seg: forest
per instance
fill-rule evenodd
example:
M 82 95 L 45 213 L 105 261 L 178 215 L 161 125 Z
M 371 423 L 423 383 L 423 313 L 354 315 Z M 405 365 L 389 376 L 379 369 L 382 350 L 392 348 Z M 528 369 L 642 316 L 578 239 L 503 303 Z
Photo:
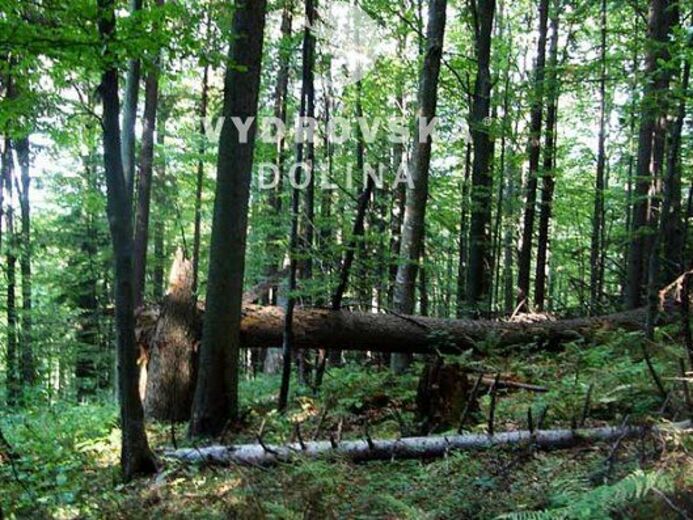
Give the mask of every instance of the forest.
M 671 519 L 693 517 L 693 312 L 693 86 L 693 4 L 682 0 L 44 0 L 0 0 L 0 519 L 96 518 Z

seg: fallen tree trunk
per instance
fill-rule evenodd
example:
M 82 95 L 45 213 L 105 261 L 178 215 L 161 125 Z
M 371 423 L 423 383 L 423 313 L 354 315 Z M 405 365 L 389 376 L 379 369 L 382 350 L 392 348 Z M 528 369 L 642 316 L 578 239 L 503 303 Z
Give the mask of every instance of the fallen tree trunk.
M 366 351 L 422 353 L 457 353 L 469 349 L 478 349 L 482 342 L 485 347 L 500 347 L 537 342 L 553 346 L 562 342 L 591 337 L 597 332 L 612 329 L 641 330 L 645 323 L 646 313 L 645 308 L 598 317 L 524 323 L 483 320 L 454 320 L 386 314 L 378 314 L 305 308 L 295 310 L 294 323 L 295 347 L 300 348 L 329 348 Z M 245 347 L 266 347 L 281 344 L 283 313 L 282 308 L 245 305 L 241 327 L 242 341 Z
M 190 462 L 202 462 L 221 466 L 242 465 L 269 466 L 281 462 L 289 462 L 297 456 L 316 458 L 329 455 L 346 458 L 355 462 L 381 460 L 431 458 L 442 457 L 455 450 L 479 450 L 495 447 L 505 447 L 531 444 L 535 447 L 543 450 L 567 448 L 582 444 L 614 441 L 618 439 L 635 437 L 648 433 L 665 433 L 665 428 L 641 426 L 626 426 L 622 427 L 604 427 L 574 430 L 515 431 L 499 433 L 492 436 L 481 434 L 443 436 L 411 437 L 394 440 L 359 440 L 337 443 L 333 441 L 314 441 L 281 445 L 250 444 L 179 449 L 165 452 L 164 456 Z M 690 428 L 690 420 L 672 425 L 673 430 L 680 431 Z
M 481 320 L 457 320 L 403 315 L 354 312 L 312 308 L 300 308 L 295 311 L 294 321 L 295 347 L 305 349 L 330 348 L 361 351 L 419 353 L 457 353 L 470 349 L 478 350 L 536 343 L 552 348 L 564 342 L 580 339 L 589 339 L 601 332 L 618 329 L 629 330 L 643 330 L 647 313 L 644 308 L 595 317 L 524 322 Z M 258 347 L 274 347 L 281 344 L 284 311 L 281 307 L 244 304 L 241 325 L 242 346 L 247 348 Z M 157 309 L 149 307 L 138 312 L 138 338 L 144 349 L 148 346 L 158 315 Z M 676 318 L 674 309 L 660 313 L 660 323 L 669 322 Z M 195 333 L 198 339 L 201 333 L 199 328 Z M 198 305 L 199 312 L 205 311 Z

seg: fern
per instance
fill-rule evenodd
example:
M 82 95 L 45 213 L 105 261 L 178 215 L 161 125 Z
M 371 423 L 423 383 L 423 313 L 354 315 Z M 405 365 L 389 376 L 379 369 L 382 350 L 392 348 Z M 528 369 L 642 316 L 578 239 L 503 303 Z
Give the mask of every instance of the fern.
M 638 470 L 613 485 L 603 485 L 580 494 L 575 494 L 573 490 L 562 494 L 560 501 L 564 503 L 568 495 L 572 499 L 567 506 L 539 511 L 515 512 L 502 515 L 498 518 L 517 520 L 543 520 L 605 518 L 611 512 L 621 508 L 627 504 L 641 499 L 655 488 L 669 489 L 670 484 L 664 476 L 657 472 L 646 473 L 641 470 Z

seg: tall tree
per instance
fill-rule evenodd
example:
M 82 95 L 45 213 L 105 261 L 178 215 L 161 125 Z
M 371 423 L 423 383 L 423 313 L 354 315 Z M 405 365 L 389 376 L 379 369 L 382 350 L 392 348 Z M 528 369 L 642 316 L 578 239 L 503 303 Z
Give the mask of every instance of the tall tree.
M 236 0 L 233 15 L 232 33 L 225 76 L 223 114 L 225 118 L 219 139 L 216 187 L 209 262 L 209 270 L 202 342 L 200 352 L 198 376 L 189 431 L 190 435 L 214 435 L 219 433 L 228 421 L 236 418 L 238 410 L 238 367 L 240 340 L 240 325 L 250 184 L 252 169 L 261 65 L 266 5 L 265 0 L 250 2 Z M 248 131 L 242 133 L 238 128 L 249 123 Z
M 20 181 L 19 198 L 21 222 L 21 232 L 20 263 L 22 304 L 20 346 L 20 372 L 22 383 L 25 387 L 33 385 L 35 381 L 35 367 L 32 340 L 32 280 L 31 265 L 32 245 L 31 241 L 30 174 L 30 147 L 28 135 L 16 140 L 16 147 L 20 171 Z
M 276 277 L 283 256 L 277 244 L 280 238 L 278 231 L 282 210 L 282 199 L 283 181 L 286 157 L 286 137 L 280 131 L 276 137 L 275 162 L 278 172 L 278 179 L 277 186 L 269 191 L 268 204 L 274 222 L 267 243 L 267 248 L 269 263 L 266 274 L 268 280 Z M 285 124 L 287 119 L 287 104 L 291 55 L 291 40 L 293 16 L 293 0 L 285 0 L 282 11 L 281 30 L 281 38 L 279 48 L 279 59 L 276 84 L 274 90 L 274 99 L 273 116 Z M 276 286 L 272 286 L 271 303 L 276 304 Z
M 539 0 L 539 22 L 536 60 L 534 68 L 533 89 L 531 100 L 528 152 L 529 158 L 529 167 L 525 192 L 525 205 L 523 217 L 522 240 L 518 257 L 518 300 L 521 309 L 527 309 L 529 304 L 529 298 L 530 278 L 533 240 L 540 153 L 540 146 L 543 111 L 545 64 L 549 0 Z
M 601 262 L 604 243 L 605 206 L 604 202 L 606 154 L 605 148 L 606 130 L 606 53 L 607 31 L 607 0 L 601 0 L 600 62 L 599 99 L 599 125 L 596 178 L 595 185 L 594 205 L 592 219 L 592 231 L 590 257 L 590 289 L 591 301 L 590 305 L 592 312 L 595 312 L 600 304 L 604 272 L 604 267 Z
M 138 349 L 135 341 L 134 298 L 132 260 L 132 208 L 123 171 L 121 152 L 119 112 L 118 73 L 115 61 L 115 53 L 111 46 L 115 38 L 116 24 L 114 0 L 98 0 L 99 16 L 98 26 L 104 49 L 103 57 L 104 65 L 99 88 L 103 107 L 102 125 L 103 135 L 104 163 L 107 188 L 107 212 L 115 259 L 115 304 L 121 431 L 122 429 L 121 465 L 126 481 L 141 473 L 153 473 L 156 469 L 155 460 L 149 447 L 144 426 L 144 420 L 138 385 L 139 372 L 137 367 Z
M 477 65 L 476 77 L 469 119 L 474 151 L 472 171 L 470 232 L 466 290 L 467 305 L 472 313 L 481 310 L 490 292 L 492 270 L 491 237 L 490 233 L 491 219 L 492 166 L 494 150 L 494 145 L 488 118 L 490 114 L 491 96 L 491 84 L 490 65 L 492 32 L 495 7 L 495 0 L 481 0 L 472 3 Z
M 668 209 L 662 212 L 662 232 L 663 250 L 666 254 L 666 261 L 664 265 L 664 283 L 668 283 L 686 269 L 683 247 L 685 242 L 684 221 L 682 217 L 682 183 L 681 140 L 687 106 L 686 101 L 692 96 L 689 88 L 691 64 L 691 59 L 685 59 L 679 85 L 679 102 L 675 119 L 673 124 L 670 128 L 666 172 L 663 185 L 664 193 L 664 207 Z M 689 34 L 686 44 L 689 48 L 693 47 L 693 34 Z
M 4 190 L 7 198 L 4 214 L 6 238 L 5 242 L 6 262 L 5 270 L 7 283 L 6 302 L 7 325 L 6 332 L 7 345 L 6 349 L 7 353 L 6 379 L 7 383 L 7 405 L 17 405 L 20 395 L 20 385 L 19 362 L 17 348 L 17 321 L 16 298 L 16 258 L 17 244 L 14 225 L 13 189 L 14 177 L 14 161 L 11 140 L 6 137 L 3 158 L 3 176 L 0 180 L 0 189 Z M 10 93 L 13 87 L 10 79 L 8 89 Z
M 205 121 L 207 117 L 209 97 L 209 78 L 210 66 L 209 62 L 205 60 L 203 68 L 201 93 L 200 100 L 198 107 L 199 127 L 199 137 L 200 141 L 198 149 L 199 156 L 197 163 L 195 196 L 194 215 L 194 227 L 192 261 L 193 272 L 192 275 L 192 292 L 197 294 L 199 279 L 202 208 L 202 197 L 205 169 L 204 165 L 205 161 L 204 155 L 207 148 L 207 139 L 205 127 Z M 209 45 L 211 30 L 211 13 L 208 9 L 206 24 L 206 36 L 205 40 Z
M 135 302 L 136 308 L 142 305 L 144 297 L 147 253 L 148 245 L 152 178 L 154 158 L 154 141 L 159 93 L 159 58 L 157 55 L 145 81 L 145 99 L 141 148 L 137 188 L 137 204 L 135 212 L 135 224 L 133 257 L 134 265 Z M 163 0 L 157 0 L 157 6 L 163 6 Z
M 299 226 L 300 192 L 298 186 L 302 185 L 301 177 L 304 166 L 304 140 L 312 137 L 308 129 L 308 135 L 304 134 L 297 138 L 296 149 L 296 167 L 292 170 L 295 176 L 292 194 L 291 219 L 289 242 L 289 274 L 282 346 L 283 354 L 282 376 L 278 404 L 278 409 L 284 412 L 288 403 L 289 382 L 291 370 L 291 359 L 294 354 L 293 349 L 293 317 L 296 300 L 295 293 L 297 288 L 299 243 Z M 313 44 L 314 38 L 310 35 L 315 15 L 313 0 L 305 0 L 304 6 L 306 23 L 304 28 L 302 50 L 302 74 L 299 113 L 300 118 L 306 117 L 310 108 L 311 99 L 313 95 Z M 297 359 L 299 366 L 299 379 L 305 375 L 302 352 Z M 306 174 L 312 177 L 312 162 L 306 161 L 307 169 Z M 308 255 L 313 254 L 307 249 L 310 245 L 304 244 Z M 313 195 L 306 196 L 306 204 Z M 306 211 L 306 217 L 313 210 Z M 310 227 L 312 223 L 307 221 L 306 225 Z M 309 154 L 312 147 L 309 142 Z M 311 178 L 309 185 L 313 182 Z
M 394 306 L 397 311 L 404 314 L 413 314 L 415 305 L 415 283 L 419 262 L 423 248 L 425 215 L 428 195 L 428 180 L 432 141 L 430 134 L 424 135 L 420 130 L 427 127 L 436 116 L 437 92 L 443 46 L 446 17 L 447 0 L 431 0 L 429 4 L 424 57 L 420 73 L 416 114 L 419 119 L 415 127 L 413 148 L 412 167 L 409 173 L 411 183 L 407 186 L 405 209 L 400 250 L 400 257 L 394 291 Z M 411 355 L 395 354 L 391 358 L 391 368 L 396 374 L 404 371 L 410 365 Z
M 640 109 L 640 117 L 634 196 L 633 196 L 631 221 L 632 229 L 628 257 L 625 303 L 627 308 L 635 308 L 641 305 L 646 271 L 645 267 L 649 252 L 649 236 L 653 231 L 650 225 L 652 220 L 651 205 L 649 194 L 652 183 L 660 166 L 655 155 L 655 138 L 657 123 L 663 119 L 664 99 L 667 90 L 669 71 L 662 64 L 668 61 L 669 53 L 667 42 L 670 33 L 671 19 L 669 9 L 672 2 L 668 0 L 651 0 L 650 6 L 646 44 L 645 73 L 645 82 Z
M 538 231 L 534 302 L 536 309 L 543 312 L 545 301 L 550 222 L 553 208 L 553 195 L 555 186 L 556 130 L 559 91 L 557 67 L 558 63 L 559 7 L 561 3 L 555 0 L 551 16 L 551 37 L 549 47 L 549 66 L 547 78 L 546 97 L 547 106 L 542 169 L 542 185 Z

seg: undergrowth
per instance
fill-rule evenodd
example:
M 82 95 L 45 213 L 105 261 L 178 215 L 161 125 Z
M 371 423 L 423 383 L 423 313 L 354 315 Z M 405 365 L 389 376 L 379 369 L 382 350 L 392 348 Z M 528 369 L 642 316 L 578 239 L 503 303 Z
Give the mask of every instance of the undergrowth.
M 693 508 L 693 464 L 689 456 L 690 438 L 683 436 L 652 437 L 610 445 L 581 446 L 570 450 L 539 452 L 528 448 L 453 453 L 441 460 L 376 462 L 356 465 L 343 460 L 298 461 L 269 469 L 240 467 L 210 468 L 166 460 L 157 476 L 123 485 L 118 472 L 119 433 L 116 406 L 99 402 L 83 404 L 61 402 L 48 407 L 32 407 L 0 416 L 0 427 L 15 457 L 5 445 L 0 452 L 0 505 L 6 518 L 408 518 L 415 519 L 500 518 L 676 518 Z M 685 418 L 684 407 L 675 377 L 681 347 L 670 340 L 665 329 L 652 352 L 656 369 L 673 393 L 664 410 L 643 360 L 638 335 L 606 333 L 598 346 L 574 342 L 559 353 L 524 352 L 487 356 L 481 361 L 462 356 L 464 362 L 491 373 L 504 372 L 550 389 L 544 394 L 516 391 L 500 392 L 496 412 L 496 431 L 526 428 L 527 409 L 531 407 L 535 415 L 548 406 L 544 428 L 570 427 L 581 416 L 586 394 L 591 389 L 586 426 L 618 424 L 628 415 L 630 423 L 658 423 Z M 266 442 L 292 441 L 298 421 L 304 438 L 324 438 L 341 432 L 342 438 L 364 438 L 366 427 L 372 437 L 388 438 L 419 433 L 414 403 L 420 365 L 404 377 L 394 377 L 386 370 L 354 363 L 328 371 L 319 397 L 306 387 L 293 392 L 291 409 L 283 416 L 273 411 L 279 382 L 277 376 L 262 376 L 241 382 L 242 421 L 223 442 L 254 442 L 261 425 Z M 184 425 L 149 425 L 150 440 L 157 451 L 172 444 L 187 445 Z M 464 429 L 484 433 L 490 398 L 484 394 L 480 412 L 472 417 Z

